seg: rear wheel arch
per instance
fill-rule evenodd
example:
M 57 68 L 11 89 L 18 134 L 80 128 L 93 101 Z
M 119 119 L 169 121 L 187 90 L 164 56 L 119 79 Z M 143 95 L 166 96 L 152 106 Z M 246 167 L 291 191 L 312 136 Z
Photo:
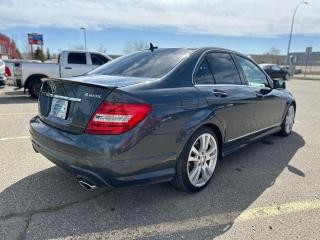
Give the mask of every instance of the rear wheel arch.
M 26 81 L 24 85 L 24 88 L 27 89 L 32 97 L 37 99 L 38 98 L 41 87 L 42 82 L 41 79 L 43 78 L 47 78 L 47 76 L 42 74 L 34 74 L 30 76 L 29 76 Z
M 223 142 L 223 137 L 222 132 L 218 126 L 214 124 L 210 123 L 209 124 L 205 124 L 200 127 L 200 128 L 205 127 L 207 127 L 211 129 L 215 133 L 217 138 L 218 138 L 219 152 L 221 156 L 221 150 Z
M 185 146 L 196 132 L 203 128 L 208 128 L 212 130 L 216 135 L 218 142 L 220 155 L 221 155 L 221 151 L 224 137 L 223 132 L 220 127 L 216 124 L 212 123 L 205 123 L 195 128 L 192 132 L 185 141 L 185 142 L 181 150 L 180 155 L 181 153 L 185 147 Z
M 28 88 L 30 83 L 35 80 L 40 80 L 40 82 L 42 78 L 47 78 L 49 77 L 43 74 L 33 74 L 29 76 L 28 76 L 24 84 L 24 88 L 26 89 Z
M 215 161 L 219 160 L 221 153 L 221 146 L 222 138 L 220 129 L 215 125 L 210 123 L 208 124 L 204 124 L 197 128 L 195 130 L 187 140 L 184 146 L 182 151 L 177 159 L 175 167 L 175 174 L 170 183 L 177 188 L 181 189 L 187 192 L 196 192 L 202 190 L 209 183 L 212 178 L 212 174 L 209 180 L 205 184 L 201 186 L 195 186 L 190 183 L 190 179 L 186 180 L 188 175 L 186 175 L 187 170 L 186 169 L 187 164 L 188 160 L 188 156 L 193 143 L 198 137 L 204 134 L 210 134 L 214 138 L 217 143 L 216 146 L 219 147 L 217 157 Z

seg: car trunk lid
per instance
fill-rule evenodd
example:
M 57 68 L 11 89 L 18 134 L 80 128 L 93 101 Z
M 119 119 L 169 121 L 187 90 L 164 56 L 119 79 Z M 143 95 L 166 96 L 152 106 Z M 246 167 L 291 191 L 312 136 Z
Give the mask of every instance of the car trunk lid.
M 39 116 L 43 122 L 49 125 L 62 130 L 76 134 L 83 133 L 90 119 L 97 109 L 107 96 L 114 88 L 131 85 L 145 81 L 145 79 L 129 78 L 105 76 L 82 76 L 82 77 L 59 79 L 47 79 L 43 84 L 39 99 Z

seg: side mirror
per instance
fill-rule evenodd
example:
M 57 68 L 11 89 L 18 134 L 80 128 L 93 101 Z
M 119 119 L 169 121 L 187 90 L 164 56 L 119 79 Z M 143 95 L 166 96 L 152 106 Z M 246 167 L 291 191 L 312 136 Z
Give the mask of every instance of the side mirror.
M 274 89 L 286 89 L 286 85 L 285 81 L 281 80 L 277 80 L 273 79 L 273 85 Z

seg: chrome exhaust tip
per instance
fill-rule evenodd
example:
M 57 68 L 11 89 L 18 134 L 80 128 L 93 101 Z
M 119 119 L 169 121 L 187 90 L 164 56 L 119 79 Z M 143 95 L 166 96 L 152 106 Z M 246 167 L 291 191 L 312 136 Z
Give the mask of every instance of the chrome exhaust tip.
M 95 184 L 88 180 L 83 178 L 78 178 L 78 182 L 80 185 L 81 186 L 88 190 L 92 190 L 97 188 L 97 186 Z

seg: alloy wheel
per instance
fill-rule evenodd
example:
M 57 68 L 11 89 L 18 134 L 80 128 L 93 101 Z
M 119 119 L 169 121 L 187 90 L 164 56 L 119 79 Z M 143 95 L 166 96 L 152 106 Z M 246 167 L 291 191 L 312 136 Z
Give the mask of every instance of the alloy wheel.
M 189 153 L 188 161 L 187 165 L 187 169 L 189 180 L 193 186 L 200 187 L 205 185 L 209 181 L 212 176 L 216 166 L 218 155 L 217 143 L 215 139 L 212 135 L 208 133 L 204 133 L 197 138 L 193 144 Z
M 285 121 L 285 130 L 288 135 L 292 130 L 293 127 L 295 114 L 294 107 L 291 105 L 288 110 L 287 113 Z

